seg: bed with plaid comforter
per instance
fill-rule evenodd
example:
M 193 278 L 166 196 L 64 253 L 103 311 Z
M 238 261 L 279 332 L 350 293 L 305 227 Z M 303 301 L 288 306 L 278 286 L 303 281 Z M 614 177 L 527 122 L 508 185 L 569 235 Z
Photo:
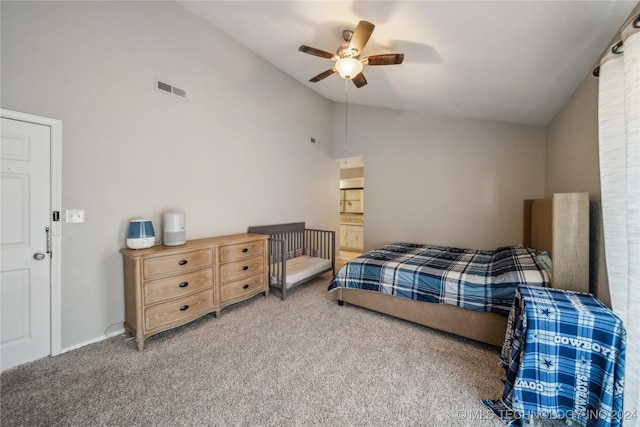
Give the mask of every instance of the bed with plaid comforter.
M 516 287 L 521 284 L 536 286 L 550 286 L 550 276 L 543 264 L 539 262 L 535 251 L 524 246 L 510 246 L 500 247 L 493 251 L 464 249 L 451 247 L 406 243 L 394 243 L 366 253 L 350 261 L 340 269 L 331 282 L 328 289 L 330 291 L 340 288 L 354 288 L 379 292 L 425 302 L 449 304 L 472 310 L 493 312 L 507 317 L 514 298 Z

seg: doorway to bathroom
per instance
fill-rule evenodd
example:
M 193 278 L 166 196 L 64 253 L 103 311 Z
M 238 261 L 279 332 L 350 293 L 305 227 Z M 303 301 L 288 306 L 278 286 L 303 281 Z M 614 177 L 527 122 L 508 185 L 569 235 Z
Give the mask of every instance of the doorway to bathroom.
M 365 208 L 364 198 L 365 194 L 364 187 L 364 157 L 352 157 L 340 159 L 340 204 L 339 215 L 340 219 L 339 246 L 339 259 L 346 261 L 362 254 L 364 250 Z

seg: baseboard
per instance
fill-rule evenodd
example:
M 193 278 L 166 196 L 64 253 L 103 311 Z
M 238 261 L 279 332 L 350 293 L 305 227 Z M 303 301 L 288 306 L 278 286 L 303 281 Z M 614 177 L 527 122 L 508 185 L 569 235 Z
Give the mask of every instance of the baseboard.
M 105 340 L 117 335 L 124 333 L 125 331 L 123 327 L 115 331 L 106 334 L 102 336 L 91 339 L 84 342 L 79 343 L 69 347 L 62 349 L 59 354 L 61 354 L 95 343 Z

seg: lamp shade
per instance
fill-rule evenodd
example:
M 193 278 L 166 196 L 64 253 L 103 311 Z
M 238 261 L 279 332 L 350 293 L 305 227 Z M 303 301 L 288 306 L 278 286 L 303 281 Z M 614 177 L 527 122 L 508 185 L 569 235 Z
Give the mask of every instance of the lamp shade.
M 346 57 L 342 58 L 336 62 L 335 67 L 341 77 L 345 79 L 350 80 L 362 72 L 363 68 L 363 64 L 358 60 L 350 57 Z
M 127 236 L 127 246 L 132 249 L 138 249 L 149 248 L 155 245 L 156 239 L 154 229 L 151 220 L 147 219 L 135 219 L 130 221 Z

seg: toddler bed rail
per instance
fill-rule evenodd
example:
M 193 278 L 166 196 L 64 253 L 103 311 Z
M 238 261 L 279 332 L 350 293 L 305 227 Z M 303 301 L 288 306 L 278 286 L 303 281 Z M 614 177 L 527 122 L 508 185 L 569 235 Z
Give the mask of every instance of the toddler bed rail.
M 284 301 L 288 289 L 308 281 L 328 271 L 335 273 L 335 231 L 312 229 L 307 229 L 304 222 L 291 223 L 248 227 L 248 233 L 269 234 L 269 269 L 270 285 L 282 289 L 282 298 Z

